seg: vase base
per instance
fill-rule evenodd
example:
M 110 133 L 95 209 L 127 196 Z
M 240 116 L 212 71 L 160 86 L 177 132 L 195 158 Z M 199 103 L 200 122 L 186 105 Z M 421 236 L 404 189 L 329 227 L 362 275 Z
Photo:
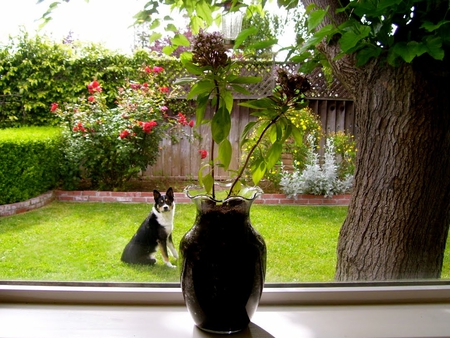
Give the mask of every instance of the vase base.
M 203 331 L 210 333 L 224 335 L 228 335 L 237 333 L 242 331 L 247 327 L 241 328 L 243 329 L 231 330 L 223 331 L 219 330 L 215 330 L 199 327 L 201 326 L 197 326 L 197 328 Z

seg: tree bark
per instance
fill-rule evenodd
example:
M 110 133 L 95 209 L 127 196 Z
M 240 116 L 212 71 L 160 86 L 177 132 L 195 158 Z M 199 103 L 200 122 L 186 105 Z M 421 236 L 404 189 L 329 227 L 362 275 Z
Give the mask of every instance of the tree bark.
M 338 49 L 338 45 L 324 44 L 320 48 L 330 61 L 335 75 L 354 93 L 356 112 L 355 119 L 358 131 L 357 140 L 358 152 L 354 187 L 347 217 L 340 231 L 337 253 L 336 281 L 440 278 L 450 218 L 450 83 L 449 60 L 436 61 L 424 56 L 412 63 L 393 68 L 380 60 L 375 60 L 357 69 L 350 54 L 337 62 L 332 61 Z M 328 4 L 337 2 L 320 0 L 314 3 Z

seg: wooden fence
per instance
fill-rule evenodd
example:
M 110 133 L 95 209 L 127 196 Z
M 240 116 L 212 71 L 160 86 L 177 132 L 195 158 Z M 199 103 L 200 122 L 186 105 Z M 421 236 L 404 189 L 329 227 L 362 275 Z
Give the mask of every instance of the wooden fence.
M 184 179 L 197 178 L 197 173 L 200 167 L 201 159 L 198 151 L 201 149 L 209 150 L 211 138 L 208 126 L 202 126 L 197 130 L 202 137 L 202 142 L 196 141 L 192 143 L 186 140 L 183 140 L 177 144 L 172 144 L 169 139 L 162 142 L 160 156 L 156 164 L 150 167 L 144 172 L 144 176 L 157 177 L 171 177 L 179 179 Z M 354 122 L 354 106 L 353 101 L 348 100 L 336 99 L 310 98 L 309 105 L 316 114 L 320 117 L 322 124 L 322 128 L 327 134 L 339 131 L 345 131 L 356 135 L 356 130 Z M 232 114 L 232 127 L 230 137 L 230 141 L 233 146 L 233 157 L 230 168 L 237 169 L 242 155 L 239 148 L 239 138 L 242 130 L 249 121 L 255 119 L 250 114 L 249 108 L 240 106 L 239 103 L 244 100 L 235 100 L 235 103 Z M 227 174 L 220 170 L 215 178 L 226 178 Z M 187 126 L 186 132 L 193 132 Z M 208 110 L 206 114 L 212 114 Z

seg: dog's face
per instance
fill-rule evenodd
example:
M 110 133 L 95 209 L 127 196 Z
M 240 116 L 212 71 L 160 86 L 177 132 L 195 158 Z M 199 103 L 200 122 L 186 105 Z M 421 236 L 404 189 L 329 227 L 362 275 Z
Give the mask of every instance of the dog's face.
M 173 189 L 170 187 L 167 191 L 165 195 L 161 195 L 160 191 L 155 190 L 154 189 L 153 194 L 155 201 L 155 208 L 158 212 L 162 213 L 163 212 L 168 212 L 172 210 L 173 210 L 174 202 L 174 198 Z

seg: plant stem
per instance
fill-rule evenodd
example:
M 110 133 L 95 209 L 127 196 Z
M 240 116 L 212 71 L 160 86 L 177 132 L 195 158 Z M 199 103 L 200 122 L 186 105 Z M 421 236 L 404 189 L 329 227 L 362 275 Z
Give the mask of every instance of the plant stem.
M 212 140 L 211 141 L 210 157 L 211 167 L 211 174 L 213 183 L 212 188 L 212 196 L 214 200 L 215 198 L 215 171 L 214 158 L 214 154 L 215 142 L 212 135 L 211 136 Z M 218 112 L 220 103 L 220 91 L 219 87 L 218 82 L 215 78 L 214 81 L 216 92 L 216 97 L 217 97 L 215 109 L 215 114 Z
M 251 156 L 258 146 L 262 140 L 264 135 L 271 126 L 276 123 L 278 119 L 282 116 L 282 114 L 278 114 L 274 119 L 272 119 L 270 123 L 266 126 L 256 142 L 252 147 L 247 156 L 244 164 L 241 168 L 231 187 L 230 188 L 227 198 L 229 198 L 236 184 L 242 176 L 244 172 L 245 168 L 247 168 L 248 164 L 250 160 Z

